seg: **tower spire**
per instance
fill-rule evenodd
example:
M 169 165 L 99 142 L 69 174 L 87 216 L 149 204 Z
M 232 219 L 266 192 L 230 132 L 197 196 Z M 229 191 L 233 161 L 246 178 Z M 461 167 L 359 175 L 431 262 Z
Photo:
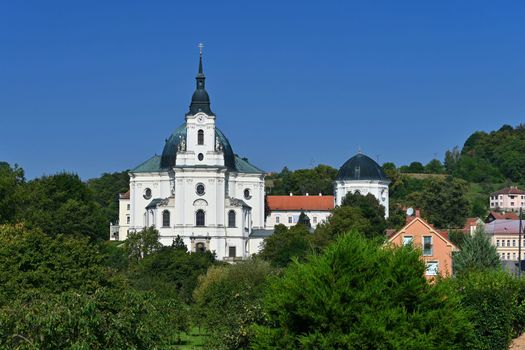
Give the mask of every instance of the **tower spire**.
M 198 44 L 199 52 L 199 64 L 198 73 L 196 77 L 196 89 L 192 97 L 189 114 L 193 115 L 199 112 L 203 112 L 209 115 L 213 114 L 210 108 L 210 100 L 208 94 L 205 89 L 205 76 L 203 72 L 202 54 L 204 45 L 201 43 Z
M 203 72 L 202 58 L 204 45 L 201 43 L 198 44 L 198 45 L 200 53 L 199 66 L 198 74 L 200 75 L 204 75 Z

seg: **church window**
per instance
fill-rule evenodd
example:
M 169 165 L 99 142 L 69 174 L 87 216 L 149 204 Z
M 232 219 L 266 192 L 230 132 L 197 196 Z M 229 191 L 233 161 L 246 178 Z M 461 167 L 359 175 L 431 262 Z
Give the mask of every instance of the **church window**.
M 228 213 L 228 227 L 236 227 L 236 214 L 234 210 L 230 210 Z
M 197 183 L 196 189 L 196 193 L 200 196 L 204 195 L 205 193 L 205 188 L 204 184 L 200 183 L 198 185 Z
M 230 246 L 229 249 L 229 257 L 231 258 L 235 258 L 236 256 L 236 247 L 234 246 Z
M 244 192 L 244 197 L 245 199 L 249 199 L 251 198 L 251 194 L 249 189 L 245 189 Z
M 130 204 L 127 204 L 127 209 L 129 212 L 130 208 Z
M 128 214 L 127 219 L 127 224 L 130 224 L 130 217 Z
M 196 226 L 205 226 L 205 214 L 204 210 L 200 209 L 196 211 Z
M 164 210 L 162 214 L 162 221 L 163 227 L 169 227 L 170 225 L 170 212 L 168 210 Z
M 203 160 L 204 156 L 202 153 L 199 153 L 198 156 L 198 160 L 201 161 Z
M 201 130 L 198 130 L 198 145 L 204 145 L 204 132 L 201 128 Z
M 143 197 L 146 199 L 150 199 L 152 196 L 152 192 L 150 188 L 146 188 L 144 191 Z

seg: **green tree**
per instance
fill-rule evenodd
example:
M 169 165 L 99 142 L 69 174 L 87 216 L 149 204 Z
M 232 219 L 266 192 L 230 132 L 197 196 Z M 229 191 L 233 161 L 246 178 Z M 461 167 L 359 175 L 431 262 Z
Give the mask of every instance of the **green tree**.
M 366 237 L 377 237 L 381 234 L 373 230 L 370 221 L 365 218 L 361 210 L 358 208 L 350 206 L 339 206 L 334 209 L 326 221 L 318 225 L 311 240 L 313 246 L 317 251 L 321 250 L 336 239 L 337 237 L 355 229 L 360 232 L 364 232 Z
M 358 193 L 349 193 L 342 199 L 342 206 L 347 206 L 356 208 L 360 210 L 365 218 L 369 221 L 371 226 L 370 231 L 372 232 L 364 232 L 367 236 L 372 235 L 376 235 L 380 236 L 383 235 L 386 228 L 385 209 L 379 202 L 375 196 L 369 193 L 365 196 Z
M 444 173 L 445 169 L 442 163 L 437 159 L 433 159 L 430 161 L 425 166 L 425 173 L 434 174 L 440 174 Z
M 7 162 L 0 162 L 0 224 L 5 223 L 13 223 L 17 209 L 19 205 L 16 196 L 16 192 L 19 187 L 23 185 L 25 181 L 23 169 L 18 167 L 16 164 L 12 168 Z
M 297 225 L 302 225 L 308 228 L 310 228 L 311 227 L 310 218 L 302 211 L 299 216 L 298 220 Z
M 263 315 L 261 308 L 262 296 L 268 276 L 273 272 L 268 263 L 261 260 L 255 259 L 231 265 L 210 267 L 207 273 L 199 279 L 199 283 L 194 293 L 194 298 L 199 309 L 207 311 L 203 314 L 203 323 L 210 333 L 208 340 L 208 348 L 219 349 L 249 349 L 253 334 L 250 327 L 253 323 L 262 321 Z
M 169 247 L 163 247 L 139 261 L 138 265 L 130 272 L 130 277 L 131 283 L 136 289 L 153 291 L 162 297 L 180 299 L 187 303 L 192 303 L 192 294 L 197 284 L 198 276 L 205 273 L 210 266 L 216 264 L 215 255 L 209 251 L 205 252 L 189 253 L 184 246 L 173 246 Z
M 469 212 L 469 203 L 465 196 L 467 190 L 465 182 L 449 177 L 446 179 L 433 178 L 428 182 L 423 191 L 419 201 L 423 216 L 431 223 L 440 228 L 456 228 L 463 227 L 466 218 Z
M 451 175 L 452 174 L 453 174 L 459 161 L 460 156 L 460 152 L 458 146 L 456 146 L 451 150 L 446 151 L 445 156 L 444 164 L 446 172 Z
M 409 166 L 405 166 L 401 168 L 403 173 L 423 173 L 425 172 L 425 168 L 422 164 L 422 163 L 416 161 L 411 163 L 410 164 Z
M 60 173 L 55 175 L 42 177 L 31 181 L 17 189 L 18 209 L 15 217 L 16 221 L 24 222 L 30 227 L 39 227 L 47 234 L 52 236 L 60 234 L 82 234 L 94 239 L 107 239 L 109 222 L 106 222 L 102 209 L 93 199 L 92 193 L 76 174 Z
M 311 256 L 305 263 L 294 262 L 284 271 L 284 276 L 271 278 L 264 299 L 265 322 L 260 321 L 254 326 L 255 336 L 252 349 L 465 349 L 472 334 L 472 330 L 465 313 L 459 309 L 459 300 L 439 283 L 431 285 L 423 278 L 425 267 L 417 250 L 410 247 L 384 247 L 379 240 L 369 240 L 354 232 L 340 237 L 320 255 Z
M 285 226 L 281 224 L 275 226 L 274 233 L 263 241 L 262 249 L 258 255 L 261 258 L 271 263 L 272 266 L 279 267 L 287 266 L 292 260 L 294 258 L 304 259 L 305 256 L 311 251 L 310 238 L 312 236 L 304 225 L 298 225 L 294 226 L 289 229 Z
M 476 271 L 496 270 L 501 268 L 501 263 L 495 246 L 491 244 L 489 237 L 485 235 L 483 228 L 478 227 L 472 236 L 467 235 L 464 239 L 460 246 L 460 251 L 455 253 L 453 258 L 454 264 L 454 269 L 457 274 L 464 274 Z
M 188 318 L 184 308 L 179 304 L 173 302 L 159 301 L 154 294 L 137 292 L 129 289 L 101 288 L 91 294 L 70 291 L 58 294 L 49 294 L 33 293 L 29 298 L 12 300 L 11 303 L 0 308 L 0 347 L 13 349 L 154 349 L 174 343 L 173 334 L 188 329 Z
M 489 270 L 481 272 L 474 272 L 462 275 L 457 278 L 450 279 L 446 282 L 455 286 L 455 292 L 461 299 L 461 306 L 467 312 L 471 323 L 474 327 L 474 336 L 468 349 L 479 350 L 508 350 L 512 338 L 522 333 L 525 317 L 524 291 L 525 287 L 523 280 L 517 279 L 502 271 Z
M 97 288 L 111 284 L 107 268 L 103 266 L 104 257 L 101 253 L 98 245 L 90 243 L 87 237 L 67 235 L 59 235 L 54 238 L 44 234 L 40 229 L 29 229 L 19 224 L 14 226 L 10 225 L 0 226 L 0 303 L 19 297 L 32 290 L 37 290 L 48 293 L 59 293 L 64 291 L 73 290 L 93 291 Z
M 159 232 L 153 227 L 147 227 L 140 231 L 133 231 L 129 232 L 127 239 L 124 243 L 128 256 L 131 261 L 138 261 L 155 252 L 159 250 L 162 246 L 159 240 Z
M 112 173 L 103 173 L 101 177 L 88 180 L 87 183 L 88 188 L 92 191 L 94 200 L 102 207 L 106 221 L 115 223 L 118 221 L 119 199 L 118 195 L 129 190 L 129 177 L 128 170 L 125 171 Z

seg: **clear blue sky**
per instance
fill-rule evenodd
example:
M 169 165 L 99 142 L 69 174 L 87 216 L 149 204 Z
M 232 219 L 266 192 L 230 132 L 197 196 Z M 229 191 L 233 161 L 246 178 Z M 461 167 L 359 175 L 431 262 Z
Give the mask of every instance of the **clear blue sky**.
M 0 2 L 0 160 L 21 164 L 29 178 L 64 170 L 76 172 L 84 179 L 134 167 L 163 148 L 164 139 L 183 122 L 194 89 L 198 58 L 197 42 L 203 41 L 207 87 L 219 127 L 230 140 L 235 151 L 266 171 L 281 170 L 285 165 L 293 169 L 324 163 L 338 167 L 360 148 L 371 157 L 401 165 L 416 160 L 424 163 L 463 142 L 474 130 L 496 130 L 503 124 L 516 125 L 525 121 L 525 1 L 259 1 L 21 1 Z

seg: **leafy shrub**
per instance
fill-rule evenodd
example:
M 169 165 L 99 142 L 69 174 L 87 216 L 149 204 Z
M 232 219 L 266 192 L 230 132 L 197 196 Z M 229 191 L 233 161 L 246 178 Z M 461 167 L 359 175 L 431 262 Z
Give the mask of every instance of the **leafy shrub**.
M 254 328 L 255 332 L 254 349 L 464 349 L 468 344 L 472 331 L 465 312 L 459 308 L 459 301 L 446 284 L 437 283 L 433 285 L 428 284 L 424 277 L 425 267 L 417 250 L 410 247 L 385 247 L 378 241 L 371 241 L 356 233 L 351 233 L 341 237 L 320 256 L 311 256 L 307 263 L 295 262 L 287 267 L 282 278 L 271 278 L 264 299 L 265 322 L 259 322 Z
M 512 338 L 523 332 L 525 323 L 525 282 L 517 279 L 502 271 L 486 271 L 482 272 L 473 272 L 447 282 L 455 285 L 463 307 L 469 313 L 469 317 L 474 327 L 474 339 L 470 349 L 481 350 L 507 350 Z
M 199 283 L 194 293 L 194 297 L 199 312 L 203 317 L 203 325 L 211 332 L 208 341 L 209 348 L 218 349 L 248 349 L 253 335 L 249 327 L 255 322 L 261 321 L 262 316 L 261 303 L 262 295 L 267 278 L 272 271 L 267 262 L 255 259 L 233 265 L 223 266 L 213 266 L 209 268 L 207 273 L 199 278 Z
M 101 288 L 93 294 L 78 293 L 71 291 L 59 294 L 34 294 L 23 300 L 18 300 L 0 309 L 0 348 L 30 349 L 153 349 L 172 342 L 173 330 L 188 330 L 188 318 L 185 309 L 175 302 L 158 302 L 154 294 L 135 292 L 131 290 Z

